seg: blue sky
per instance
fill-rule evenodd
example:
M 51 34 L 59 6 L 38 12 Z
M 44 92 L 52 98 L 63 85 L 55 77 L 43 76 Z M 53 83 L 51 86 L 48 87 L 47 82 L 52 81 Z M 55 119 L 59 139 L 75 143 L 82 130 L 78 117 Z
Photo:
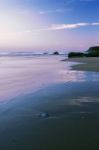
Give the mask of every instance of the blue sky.
M 16 50 L 20 51 L 35 50 L 64 50 L 78 50 L 76 51 L 84 50 L 88 49 L 88 47 L 96 45 L 99 45 L 99 0 L 0 0 L 0 50 Z

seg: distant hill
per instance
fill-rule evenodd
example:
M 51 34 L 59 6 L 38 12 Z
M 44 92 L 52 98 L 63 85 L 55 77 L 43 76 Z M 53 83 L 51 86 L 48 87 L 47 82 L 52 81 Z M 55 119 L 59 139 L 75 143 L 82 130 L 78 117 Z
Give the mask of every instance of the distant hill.
M 87 55 L 86 53 L 87 57 L 99 57 L 99 46 L 93 46 L 95 47 L 90 47 L 87 51 Z
M 87 52 L 90 53 L 99 53 L 99 46 L 93 46 L 95 47 L 90 47 Z
M 92 47 L 91 47 L 86 51 L 84 53 L 78 52 L 70 52 L 68 55 L 69 58 L 80 57 L 99 57 L 99 46 L 94 46 Z

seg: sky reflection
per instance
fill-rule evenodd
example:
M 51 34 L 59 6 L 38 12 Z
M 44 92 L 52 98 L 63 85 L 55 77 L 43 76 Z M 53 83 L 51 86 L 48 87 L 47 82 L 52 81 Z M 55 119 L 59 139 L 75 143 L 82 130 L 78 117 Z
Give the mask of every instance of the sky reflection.
M 12 98 L 16 96 L 37 91 L 37 90 L 48 86 L 54 84 L 65 83 L 70 82 L 74 82 L 99 81 L 99 73 L 90 72 L 78 71 L 69 70 L 69 63 L 64 62 L 60 61 L 61 59 L 61 57 L 53 57 L 49 56 L 51 57 L 44 57 L 40 58 L 40 57 L 29 58 L 20 57 L 22 58 L 16 57 L 12 57 L 0 58 L 0 85 L 3 85 L 1 86 L 0 87 L 0 100 Z

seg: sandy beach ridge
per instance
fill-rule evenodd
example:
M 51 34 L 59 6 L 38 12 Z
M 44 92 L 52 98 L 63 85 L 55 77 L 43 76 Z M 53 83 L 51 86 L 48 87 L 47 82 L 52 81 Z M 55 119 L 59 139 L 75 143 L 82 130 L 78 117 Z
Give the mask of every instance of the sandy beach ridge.
M 66 59 L 66 61 L 73 62 L 77 62 L 80 64 L 73 65 L 71 68 L 71 69 L 81 71 L 92 71 L 99 72 L 99 57 L 85 57 L 81 58 L 72 58 Z

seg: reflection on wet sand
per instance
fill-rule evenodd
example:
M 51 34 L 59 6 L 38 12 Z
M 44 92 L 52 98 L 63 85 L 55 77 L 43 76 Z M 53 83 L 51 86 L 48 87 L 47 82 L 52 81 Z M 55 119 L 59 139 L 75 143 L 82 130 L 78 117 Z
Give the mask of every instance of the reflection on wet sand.
M 88 72 L 68 70 L 69 64 L 63 62 L 59 62 L 60 58 L 51 58 L 31 60 L 22 58 L 24 60 L 16 60 L 15 64 L 11 64 L 12 59 L 8 64 L 4 63 L 7 61 L 2 62 L 6 65 L 0 65 L 2 72 L 0 76 L 0 82 L 4 85 L 0 89 L 3 95 L 0 95 L 1 100 L 4 94 L 8 94 L 7 97 L 10 98 L 11 94 L 15 97 L 8 101 L 5 99 L 4 103 L 0 103 L 0 150 L 49 150 L 88 150 L 99 149 L 99 86 L 99 74 L 92 72 L 88 73 Z M 6 66 L 7 70 L 2 67 Z M 19 65 L 21 61 L 21 66 Z M 29 92 L 25 91 L 31 91 Z

